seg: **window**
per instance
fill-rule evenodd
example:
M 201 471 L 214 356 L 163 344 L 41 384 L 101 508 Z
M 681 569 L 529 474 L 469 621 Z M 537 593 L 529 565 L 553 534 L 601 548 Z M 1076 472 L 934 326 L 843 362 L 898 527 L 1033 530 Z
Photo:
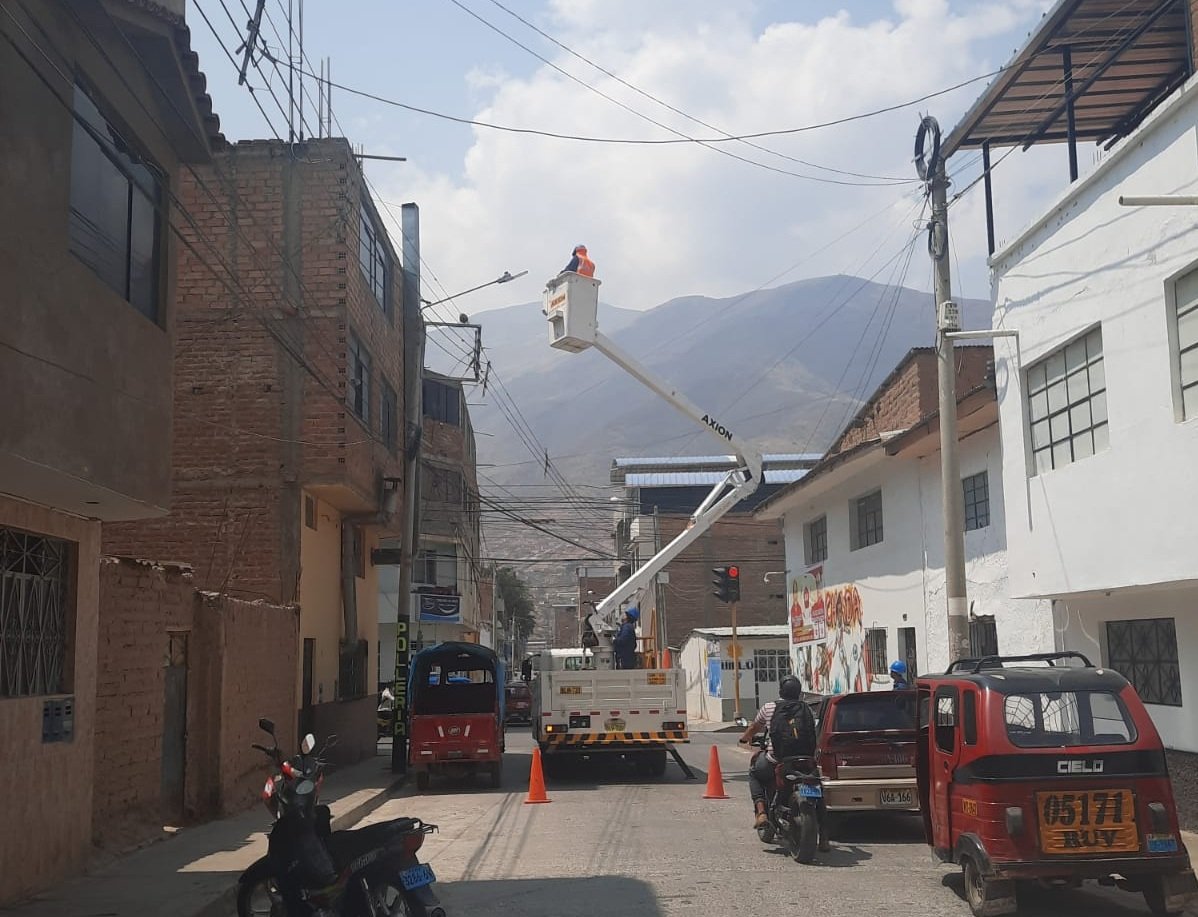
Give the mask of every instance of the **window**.
M 443 467 L 426 463 L 423 467 L 424 479 L 422 486 L 425 498 L 431 501 L 450 503 L 462 505 L 466 491 L 464 477 L 460 469 Z
M 882 542 L 883 538 L 883 517 L 882 494 L 879 490 L 853 501 L 851 515 L 851 547 L 855 550 Z
M 824 515 L 806 524 L 804 541 L 805 547 L 806 561 L 808 565 L 819 563 L 827 559 L 828 554 L 827 533 L 827 517 Z
M 347 393 L 347 402 L 352 412 L 369 427 L 370 421 L 370 377 L 371 357 L 355 334 L 351 332 L 348 339 L 348 348 L 347 371 L 348 376 Z
M 1051 470 L 1092 455 L 1107 448 L 1109 436 L 1104 362 L 1101 329 L 1097 328 L 1033 365 L 1026 373 L 1033 466 L 1036 474 Z
M 95 102 L 81 86 L 74 86 L 74 115 L 71 153 L 69 250 L 92 270 L 101 280 L 147 318 L 158 321 L 158 288 L 161 240 L 159 212 L 163 182 L 159 169 L 132 147 L 101 113 Z
M 456 587 L 458 579 L 456 545 L 446 543 L 433 546 L 422 551 L 418 557 L 417 573 L 421 575 L 419 581 L 424 585 L 447 587 Z
M 1180 419 L 1190 419 L 1198 416 L 1198 269 L 1178 279 L 1175 286 L 1175 310 L 1171 329 L 1175 358 L 1179 399 Z
M 938 690 L 935 699 L 936 717 L 935 721 L 936 743 L 939 750 L 951 754 L 956 750 L 956 732 L 958 691 L 953 687 L 943 687 Z
M 382 311 L 390 317 L 391 311 L 388 294 L 389 280 L 389 260 L 384 236 L 366 207 L 362 206 L 360 212 L 360 243 L 359 258 L 362 272 Z
M 755 649 L 754 656 L 755 682 L 766 683 L 778 684 L 782 678 L 791 673 L 790 655 L 788 649 Z
M 977 474 L 964 478 L 962 482 L 964 493 L 965 531 L 977 530 L 987 527 L 990 523 L 989 497 L 988 486 L 988 472 L 984 471 Z
M 66 690 L 69 679 L 67 652 L 71 619 L 68 603 L 70 567 L 70 548 L 67 542 L 0 527 L 0 698 L 54 694 Z
M 998 655 L 999 651 L 996 625 L 994 616 L 981 616 L 971 619 L 969 628 L 971 656 L 975 658 Z
M 384 445 L 389 451 L 394 452 L 396 448 L 397 436 L 397 401 L 396 392 L 388 382 L 384 379 L 381 386 L 380 411 L 380 436 Z
M 861 694 L 843 696 L 836 701 L 832 731 L 837 733 L 897 730 L 914 730 L 916 721 L 916 700 L 911 692 L 873 692 Z
M 884 675 L 888 673 L 889 665 L 887 654 L 887 631 L 883 628 L 871 628 L 866 630 L 866 640 L 867 664 L 871 673 L 875 675 Z
M 898 655 L 900 659 L 904 660 L 907 666 L 908 680 L 913 680 L 919 671 L 918 662 L 916 630 L 914 627 L 898 628 Z
M 461 393 L 459 387 L 427 378 L 423 383 L 423 415 L 434 420 L 459 426 L 461 425 L 461 414 L 460 407 Z
M 1145 703 L 1172 706 L 1183 706 L 1174 618 L 1121 621 L 1110 621 L 1106 623 L 1108 664 L 1131 682 Z
M 977 692 L 967 688 L 962 694 L 962 736 L 964 745 L 976 746 L 978 737 L 977 728 Z
M 1042 748 L 1099 745 L 1130 744 L 1136 737 L 1135 727 L 1119 699 L 1108 691 L 1055 692 L 1050 693 L 1010 694 L 1004 700 L 1004 716 L 1008 739 L 1018 747 Z
M 305 494 L 304 499 L 304 520 L 306 527 L 316 531 L 317 528 L 317 520 L 315 499 L 311 496 Z

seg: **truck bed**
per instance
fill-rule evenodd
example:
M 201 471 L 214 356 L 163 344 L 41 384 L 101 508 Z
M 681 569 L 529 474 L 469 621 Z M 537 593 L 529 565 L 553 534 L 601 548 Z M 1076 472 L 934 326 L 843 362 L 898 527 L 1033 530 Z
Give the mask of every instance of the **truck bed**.
M 684 676 L 681 670 L 635 670 L 544 671 L 534 683 L 533 732 L 539 743 L 557 752 L 611 750 L 650 747 L 689 741 L 686 720 Z

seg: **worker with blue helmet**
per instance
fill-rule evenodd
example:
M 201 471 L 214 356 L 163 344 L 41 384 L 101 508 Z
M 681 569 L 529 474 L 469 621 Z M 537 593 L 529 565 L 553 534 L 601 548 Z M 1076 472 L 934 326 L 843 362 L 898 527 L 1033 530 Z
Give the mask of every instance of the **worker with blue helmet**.
M 640 616 L 639 609 L 635 606 L 631 606 L 625 611 L 624 619 L 612 641 L 616 669 L 629 669 L 636 668 L 636 649 L 637 643 L 636 626 Z
M 893 683 L 893 690 L 908 689 L 910 686 L 907 680 L 908 674 L 908 668 L 905 662 L 901 660 L 896 660 L 890 666 L 889 672 Z

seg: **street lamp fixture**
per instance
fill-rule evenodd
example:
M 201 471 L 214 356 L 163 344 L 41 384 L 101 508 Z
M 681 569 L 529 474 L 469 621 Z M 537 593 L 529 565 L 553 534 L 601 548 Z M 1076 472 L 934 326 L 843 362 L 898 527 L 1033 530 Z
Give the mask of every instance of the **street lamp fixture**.
M 423 303 L 422 310 L 449 301 L 492 285 L 501 284 L 515 280 L 526 275 L 529 271 L 525 270 L 515 274 L 505 271 L 502 275 L 495 279 L 452 295 L 435 301 L 431 301 L 422 298 L 421 302 Z

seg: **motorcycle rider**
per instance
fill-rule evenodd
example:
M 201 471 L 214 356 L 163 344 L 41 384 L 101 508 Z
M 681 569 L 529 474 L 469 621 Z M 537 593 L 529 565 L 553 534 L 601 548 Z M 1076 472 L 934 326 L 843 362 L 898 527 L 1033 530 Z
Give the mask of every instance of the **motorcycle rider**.
M 903 690 L 911 687 L 907 679 L 908 675 L 908 669 L 906 663 L 901 660 L 896 660 L 890 665 L 889 672 L 892 682 L 892 690 Z
M 769 739 L 770 721 L 778 704 L 775 700 L 762 706 L 738 741 L 743 744 L 749 744 L 758 733 L 765 732 L 767 737 L 766 748 L 754 758 L 749 770 L 749 780 L 750 792 L 755 812 L 754 828 L 762 828 L 768 823 L 767 806 L 767 786 L 771 786 L 775 779 L 775 768 L 778 762 L 773 755 L 772 743 Z M 793 701 L 801 700 L 803 696 L 802 682 L 795 675 L 786 675 L 779 684 L 779 700 Z M 807 706 L 803 704 L 803 708 L 811 719 L 808 735 L 815 736 L 814 718 Z M 803 755 L 814 755 L 816 748 L 812 747 L 799 751 Z M 825 839 L 821 838 L 821 849 L 826 849 Z

